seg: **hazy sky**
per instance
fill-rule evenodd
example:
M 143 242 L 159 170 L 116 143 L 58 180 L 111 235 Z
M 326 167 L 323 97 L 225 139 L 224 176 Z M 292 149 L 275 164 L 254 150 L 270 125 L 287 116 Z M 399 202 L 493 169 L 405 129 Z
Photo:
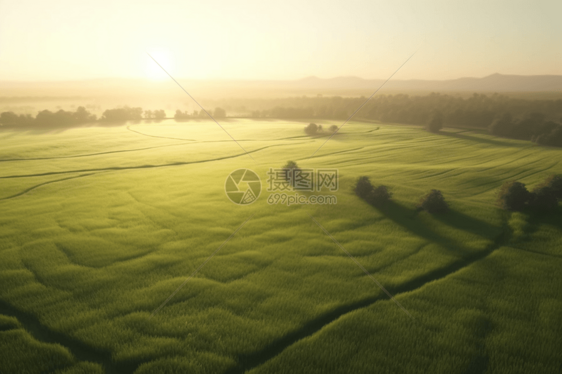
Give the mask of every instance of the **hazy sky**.
M 363 1 L 297 0 L 272 1 L 258 0 L 150 1 L 0 0 L 0 80 L 68 80 L 107 77 L 146 77 L 157 79 L 165 77 L 144 52 L 149 51 L 176 77 L 203 79 L 296 79 L 312 75 L 327 78 L 338 76 L 359 76 L 365 78 L 386 78 L 416 50 L 416 54 L 395 77 L 395 79 L 444 79 L 472 76 L 480 77 L 498 72 L 505 74 L 562 74 L 562 1 L 470 0 L 405 0 Z

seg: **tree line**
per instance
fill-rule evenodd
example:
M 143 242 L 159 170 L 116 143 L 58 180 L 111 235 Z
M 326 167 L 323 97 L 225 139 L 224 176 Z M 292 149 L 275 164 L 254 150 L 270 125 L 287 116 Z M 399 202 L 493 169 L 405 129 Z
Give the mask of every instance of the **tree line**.
M 522 118 L 532 113 L 541 113 L 548 120 L 560 121 L 562 117 L 562 99 L 552 100 L 537 100 L 514 98 L 498 94 L 486 95 L 476 93 L 469 97 L 461 97 L 448 94 L 432 93 L 424 96 L 412 96 L 405 94 L 375 96 L 356 114 L 356 118 L 370 119 L 385 122 L 425 125 L 436 111 L 442 112 L 445 126 L 464 126 L 486 128 L 500 115 L 508 112 L 515 118 Z M 251 111 L 251 117 L 293 118 L 347 119 L 367 98 L 363 97 L 347 98 L 335 96 L 333 97 L 299 97 L 271 100 L 270 105 L 276 105 L 266 109 Z
M 34 117 L 29 114 L 17 114 L 13 112 L 6 112 L 0 113 L 0 125 L 4 128 L 63 128 L 95 123 L 118 123 L 128 121 L 136 121 L 144 119 L 157 120 L 155 121 L 166 119 L 166 114 L 165 110 L 144 110 L 140 107 L 124 107 L 105 110 L 100 118 L 91 113 L 84 107 L 80 106 L 74 111 L 59 110 L 55 112 L 47 110 L 41 111 Z M 195 115 L 189 115 L 178 110 L 174 118 L 178 119 L 191 118 L 207 118 L 207 114 L 202 110 Z M 221 108 L 216 108 L 212 112 L 215 118 L 226 118 L 226 111 Z
M 423 96 L 412 96 L 405 94 L 375 96 L 356 114 L 355 118 L 405 124 L 426 125 L 430 131 L 437 131 L 444 126 L 472 127 L 486 129 L 493 135 L 517 139 L 534 141 L 539 144 L 562 147 L 562 100 L 535 100 L 515 98 L 497 94 L 488 95 L 474 94 L 469 97 L 461 97 L 448 94 L 431 93 Z M 138 107 L 126 107 L 106 110 L 99 119 L 80 106 L 74 113 L 61 110 L 54 112 L 45 110 L 38 113 L 36 117 L 6 112 L 0 114 L 0 124 L 4 127 L 66 127 L 95 122 L 104 122 L 109 123 L 145 119 L 159 120 L 165 118 L 164 110 L 146 111 Z M 336 97 L 297 97 L 262 101 L 262 108 L 266 105 L 275 105 L 274 107 L 251 111 L 252 117 L 263 118 L 310 118 L 346 120 L 367 99 L 364 97 L 346 98 Z M 209 117 L 204 110 L 190 112 L 177 110 L 174 116 L 175 120 L 180 120 Z M 216 119 L 226 118 L 226 111 L 220 107 L 208 112 Z
M 431 131 L 435 132 L 444 126 L 460 126 L 486 129 L 493 135 L 536 142 L 543 145 L 562 146 L 562 100 L 534 100 L 515 98 L 497 94 L 490 95 L 474 94 L 467 98 L 444 94 L 433 93 L 423 96 L 411 96 L 403 94 L 374 96 L 356 115 L 356 119 L 366 119 L 384 122 L 424 125 Z M 317 118 L 346 120 L 367 98 L 318 97 L 314 98 L 303 97 L 284 99 L 278 101 L 284 105 L 252 112 L 252 117 L 271 118 Z
M 209 115 L 203 109 L 199 111 L 195 110 L 191 113 L 187 111 L 176 110 L 174 117 L 177 120 L 191 119 L 204 118 L 209 118 L 210 114 L 213 118 L 226 118 L 226 111 L 222 108 L 218 107 L 213 110 L 208 110 Z

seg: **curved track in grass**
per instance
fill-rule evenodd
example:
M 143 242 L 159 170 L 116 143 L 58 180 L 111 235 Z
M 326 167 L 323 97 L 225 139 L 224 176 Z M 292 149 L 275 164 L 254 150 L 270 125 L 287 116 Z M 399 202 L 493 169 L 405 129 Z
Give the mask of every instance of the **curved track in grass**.
M 307 323 L 301 328 L 288 334 L 273 342 L 261 350 L 247 355 L 240 356 L 238 365 L 225 373 L 227 374 L 242 374 L 260 366 L 277 356 L 294 344 L 319 332 L 325 327 L 348 314 L 360 309 L 368 307 L 380 301 L 389 301 L 388 297 L 384 294 L 379 296 L 367 298 L 348 305 L 341 306 Z M 416 278 L 412 279 L 397 287 L 388 290 L 395 296 L 405 293 L 411 292 L 421 288 L 431 282 L 443 279 L 487 257 L 496 250 L 508 243 L 510 238 L 508 229 L 504 229 L 502 233 L 497 236 L 493 244 L 481 252 L 467 259 L 456 261 L 442 268 L 431 271 Z
M 21 192 L 11 196 L 3 198 L 0 198 L 0 201 L 12 199 L 26 194 L 33 190 L 46 185 L 50 184 L 64 181 L 74 179 L 80 178 L 93 175 L 98 173 L 90 173 L 88 174 L 84 174 L 76 176 L 61 179 L 45 182 L 31 187 Z
M 172 144 L 157 146 L 141 148 L 103 152 L 87 154 L 76 155 L 66 156 L 44 157 L 34 158 L 26 158 L 4 159 L 0 159 L 0 162 L 30 161 L 50 160 L 63 159 L 79 158 L 84 157 L 89 157 L 103 155 L 119 153 L 133 152 L 154 149 L 166 147 L 177 146 L 187 144 L 192 144 L 190 143 L 180 143 L 178 144 Z
M 38 341 L 45 343 L 58 344 L 64 347 L 75 357 L 80 361 L 87 361 L 99 364 L 104 368 L 107 374 L 132 374 L 142 362 L 137 361 L 115 362 L 112 358 L 111 352 L 97 349 L 77 339 L 70 336 L 51 329 L 42 324 L 40 320 L 34 315 L 20 310 L 5 302 L 0 299 L 0 314 L 15 317 L 32 337 Z

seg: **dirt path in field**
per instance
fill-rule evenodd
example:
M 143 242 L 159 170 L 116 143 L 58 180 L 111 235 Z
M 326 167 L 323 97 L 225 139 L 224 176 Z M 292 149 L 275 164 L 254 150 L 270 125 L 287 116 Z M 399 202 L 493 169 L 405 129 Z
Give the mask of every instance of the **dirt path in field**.
M 0 176 L 0 179 L 22 178 L 29 177 L 39 177 L 53 175 L 57 175 L 77 173 L 90 172 L 115 171 L 157 168 L 179 166 L 217 161 L 245 156 L 247 153 L 238 153 L 240 154 L 231 155 L 212 159 L 193 161 L 180 161 L 172 163 L 156 165 L 139 165 L 135 166 L 113 167 L 103 168 L 83 169 L 64 171 L 42 173 L 21 175 Z M 246 152 L 248 153 L 255 153 L 269 148 L 283 146 L 288 144 L 279 144 L 277 145 L 272 145 L 263 147 Z
M 37 340 L 42 342 L 59 344 L 66 348 L 79 360 L 97 363 L 103 366 L 107 373 L 132 374 L 144 361 L 113 362 L 111 352 L 99 350 L 71 336 L 49 329 L 34 315 L 17 309 L 4 301 L 0 300 L 0 314 L 16 317 L 25 329 L 29 333 Z M 389 301 L 385 294 L 377 296 L 366 298 L 350 304 L 341 306 L 307 323 L 300 329 L 289 333 L 260 350 L 248 355 L 240 356 L 238 365 L 225 373 L 229 374 L 240 374 L 258 367 L 262 365 L 283 352 L 294 344 L 319 332 L 325 327 L 347 314 L 372 305 L 378 302 Z M 497 249 L 508 243 L 510 239 L 510 231 L 506 225 L 501 234 L 497 236 L 491 245 L 481 252 L 466 259 L 456 261 L 447 266 L 422 275 L 388 291 L 395 296 L 417 290 L 431 282 L 443 279 L 487 257 Z
M 166 137 L 147 134 L 142 132 L 131 129 L 130 126 L 127 126 L 126 129 L 137 134 L 149 137 L 156 138 L 172 139 L 177 140 L 192 141 L 198 143 L 213 143 L 228 142 L 232 142 L 232 139 L 218 140 L 206 140 L 208 141 L 203 140 L 199 141 L 194 139 L 188 139 L 172 137 Z M 311 138 L 307 135 L 302 135 L 300 136 L 295 136 L 283 138 L 273 139 L 237 139 L 237 141 L 258 142 L 277 141 L 286 140 L 290 140 L 306 138 Z
M 155 138 L 172 139 L 176 140 L 191 141 L 197 141 L 194 139 L 188 139 L 172 137 L 168 137 L 152 135 L 147 134 L 131 129 L 129 125 L 125 128 L 129 131 L 145 136 Z
M 64 156 L 47 157 L 31 158 L 26 158 L 4 159 L 0 159 L 0 162 L 30 161 L 50 160 L 61 159 L 79 158 L 84 157 L 88 157 L 118 153 L 132 152 L 159 148 L 177 146 L 187 144 L 192 144 L 190 143 L 179 143 L 177 144 L 172 144 L 157 146 L 141 148 L 133 149 L 122 150 L 110 151 L 96 153 L 76 155 Z
M 227 371 L 225 374 L 242 374 L 260 366 L 277 356 L 294 344 L 319 332 L 328 325 L 336 322 L 339 318 L 357 310 L 368 307 L 380 301 L 389 301 L 388 297 L 383 294 L 381 296 L 366 298 L 351 304 L 339 307 L 305 324 L 301 329 L 294 331 L 275 341 L 263 349 L 248 355 L 239 356 L 239 362 L 237 366 Z M 484 259 L 496 250 L 508 243 L 510 239 L 510 231 L 505 223 L 503 232 L 499 235 L 489 247 L 468 259 L 456 261 L 445 267 L 431 271 L 407 282 L 395 288 L 389 290 L 395 297 L 401 294 L 417 290 L 431 282 L 443 279 L 476 262 Z
M 0 198 L 0 201 L 12 199 L 23 195 L 28 193 L 33 190 L 42 186 L 50 184 L 64 181 L 83 177 L 90 176 L 95 174 L 97 173 L 92 173 L 88 174 L 84 174 L 76 176 L 61 179 L 45 182 L 31 187 L 21 192 L 11 196 L 3 198 Z
M 132 374 L 142 362 L 138 361 L 116 362 L 112 360 L 111 352 L 99 350 L 79 340 L 65 334 L 50 329 L 42 324 L 36 316 L 19 310 L 4 301 L 0 300 L 0 314 L 17 318 L 26 331 L 34 338 L 39 341 L 44 343 L 59 344 L 65 348 L 76 358 L 80 361 L 86 361 L 99 364 L 104 367 L 107 374 Z
M 156 165 L 144 165 L 121 167 L 96 168 L 90 169 L 84 169 L 64 171 L 33 174 L 5 176 L 1 176 L 0 179 L 22 178 L 29 177 L 38 177 L 52 175 L 70 174 L 74 173 L 89 172 L 114 171 L 144 169 L 178 166 L 202 163 L 224 160 L 225 159 L 234 158 L 247 155 L 244 153 L 234 155 L 221 157 L 219 158 L 195 161 L 179 162 Z M 248 153 L 253 153 L 275 146 L 271 146 L 263 147 L 252 151 L 248 151 Z

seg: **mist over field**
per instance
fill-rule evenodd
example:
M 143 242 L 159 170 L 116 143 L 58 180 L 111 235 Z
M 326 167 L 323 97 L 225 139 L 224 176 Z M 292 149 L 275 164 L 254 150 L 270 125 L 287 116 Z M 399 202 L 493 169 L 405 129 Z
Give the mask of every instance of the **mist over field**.
M 87 2 L 23 0 L 11 3 L 0 2 L 0 362 L 0 374 L 165 374 L 376 373 L 495 374 L 562 373 L 562 94 L 561 3 L 547 0 L 530 3 L 499 1 L 454 2 L 401 0 L 397 2 L 284 2 L 228 1 L 139 3 L 128 0 Z
M 98 115 L 108 108 L 120 106 L 139 106 L 151 109 L 162 108 L 173 113 L 176 109 L 191 110 L 200 109 L 190 98 L 178 94 L 178 89 L 172 80 L 157 81 L 142 79 L 114 79 L 106 79 L 71 81 L 3 81 L 0 86 L 0 110 L 29 114 L 33 114 L 41 110 L 69 109 L 83 106 Z M 342 77 L 327 79 L 309 77 L 293 80 L 207 80 L 177 79 L 186 87 L 206 106 L 227 106 L 231 114 L 245 116 L 254 110 L 283 105 L 282 99 L 309 97 L 351 97 L 370 96 L 375 88 L 380 86 L 385 80 L 372 80 L 355 77 Z M 512 76 L 495 74 L 486 77 L 478 78 L 463 78 L 452 80 L 394 80 L 385 84 L 383 95 L 407 94 L 413 96 L 425 96 L 435 91 L 460 97 L 466 97 L 476 93 L 491 95 L 495 93 L 527 99 L 562 99 L 562 76 Z

